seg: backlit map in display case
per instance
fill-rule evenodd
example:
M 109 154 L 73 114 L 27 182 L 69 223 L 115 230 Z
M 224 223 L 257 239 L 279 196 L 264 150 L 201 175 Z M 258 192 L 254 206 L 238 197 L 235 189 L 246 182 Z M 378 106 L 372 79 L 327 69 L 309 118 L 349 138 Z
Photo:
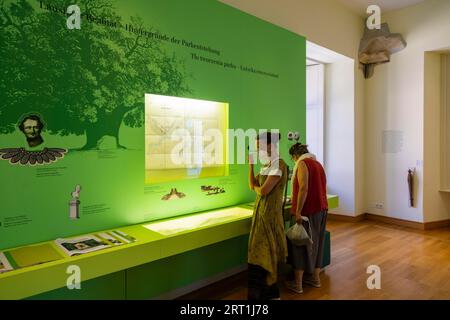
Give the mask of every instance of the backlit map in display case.
M 229 105 L 226 103 L 192 99 L 158 95 L 146 94 L 145 99 L 145 183 L 150 184 L 189 179 L 226 176 L 228 172 L 227 156 L 228 146 L 228 111 Z

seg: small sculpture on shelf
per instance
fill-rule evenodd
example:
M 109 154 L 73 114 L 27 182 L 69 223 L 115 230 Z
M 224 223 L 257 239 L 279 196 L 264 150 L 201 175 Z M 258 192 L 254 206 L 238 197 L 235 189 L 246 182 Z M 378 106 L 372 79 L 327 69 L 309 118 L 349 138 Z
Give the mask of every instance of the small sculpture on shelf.
M 170 192 L 162 197 L 161 200 L 165 201 L 169 201 L 179 199 L 185 198 L 186 196 L 187 195 L 183 193 L 178 191 L 176 188 L 172 188 Z
M 77 185 L 74 192 L 71 193 L 72 198 L 69 203 L 69 215 L 70 219 L 75 220 L 80 218 L 79 211 L 80 200 L 79 199 L 81 190 L 81 186 L 79 185 Z
M 223 194 L 224 193 L 226 193 L 225 189 L 221 187 L 217 186 L 201 186 L 201 188 L 202 192 L 206 193 L 207 196 Z

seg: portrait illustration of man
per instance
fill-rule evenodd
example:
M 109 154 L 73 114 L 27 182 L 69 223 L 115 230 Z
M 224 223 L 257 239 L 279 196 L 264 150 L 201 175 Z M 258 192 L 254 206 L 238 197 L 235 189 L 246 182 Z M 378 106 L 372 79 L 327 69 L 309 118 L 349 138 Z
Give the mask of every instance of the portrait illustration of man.
M 29 147 L 36 147 L 42 144 L 44 141 L 41 135 L 41 133 L 44 127 L 44 124 L 38 115 L 28 115 L 23 119 L 19 125 L 19 129 L 23 132 L 27 140 Z
M 7 161 L 13 165 L 20 165 L 24 166 L 28 165 L 32 166 L 37 165 L 47 165 L 63 159 L 68 150 L 64 148 L 56 148 L 40 146 L 45 142 L 42 137 L 42 133 L 45 127 L 45 122 L 36 114 L 28 114 L 20 119 L 17 126 L 24 135 L 30 148 L 42 147 L 39 149 L 26 150 L 22 145 L 13 147 L 3 148 L 0 149 L 0 161 L 3 160 Z

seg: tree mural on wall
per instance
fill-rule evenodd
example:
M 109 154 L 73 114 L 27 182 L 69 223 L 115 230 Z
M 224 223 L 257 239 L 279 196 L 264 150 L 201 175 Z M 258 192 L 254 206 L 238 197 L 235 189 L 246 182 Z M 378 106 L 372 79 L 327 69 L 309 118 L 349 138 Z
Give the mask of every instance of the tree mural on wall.
M 145 36 L 134 34 L 120 27 L 109 27 L 82 20 L 82 30 L 69 30 L 66 25 L 67 16 L 60 12 L 53 12 L 31 5 L 31 0 L 20 0 L 10 1 L 0 0 L 0 133 L 4 134 L 14 132 L 17 128 L 18 119 L 29 112 L 37 112 L 45 118 L 47 131 L 64 137 L 70 134 L 86 135 L 86 143 L 81 150 L 97 149 L 99 141 L 105 136 L 115 136 L 117 148 L 125 148 L 119 142 L 119 129 L 123 123 L 131 127 L 141 127 L 144 121 L 144 94 L 149 92 L 158 94 L 179 96 L 189 92 L 186 82 L 187 75 L 183 63 L 172 54 L 167 53 L 160 42 Z M 78 0 L 82 13 L 122 23 L 122 18 L 115 13 L 113 0 Z M 49 2 L 54 8 L 66 8 L 73 3 L 66 0 L 53 0 Z M 130 21 L 136 28 L 143 27 L 143 21 L 133 16 Z

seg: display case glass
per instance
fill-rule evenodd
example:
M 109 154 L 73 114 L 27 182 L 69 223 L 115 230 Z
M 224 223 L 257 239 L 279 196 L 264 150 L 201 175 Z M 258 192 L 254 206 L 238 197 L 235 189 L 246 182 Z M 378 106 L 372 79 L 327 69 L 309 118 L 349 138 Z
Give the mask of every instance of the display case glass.
M 149 184 L 198 178 L 227 176 L 228 172 L 227 156 L 228 126 L 228 104 L 219 102 L 146 94 L 145 101 L 145 183 Z

